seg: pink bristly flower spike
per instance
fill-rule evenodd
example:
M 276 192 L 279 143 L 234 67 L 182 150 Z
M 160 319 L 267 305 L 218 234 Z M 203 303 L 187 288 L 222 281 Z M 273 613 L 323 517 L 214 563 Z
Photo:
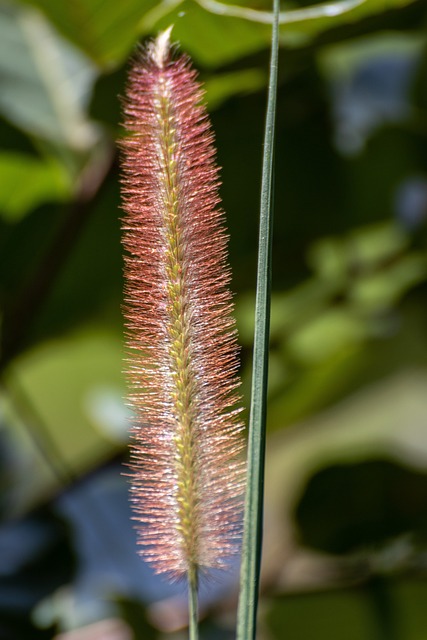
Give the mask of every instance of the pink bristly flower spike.
M 132 501 L 142 554 L 158 572 L 177 578 L 225 566 L 239 547 L 244 473 L 242 427 L 238 405 L 238 351 L 235 324 L 233 319 L 224 217 L 219 205 L 219 182 L 211 129 L 202 99 L 203 92 L 187 57 L 178 55 L 171 49 L 168 29 L 137 54 L 131 71 L 124 105 L 125 125 L 128 134 L 122 143 L 125 268 L 125 317 L 127 330 L 128 374 L 131 388 L 130 401 L 135 414 L 131 445 Z

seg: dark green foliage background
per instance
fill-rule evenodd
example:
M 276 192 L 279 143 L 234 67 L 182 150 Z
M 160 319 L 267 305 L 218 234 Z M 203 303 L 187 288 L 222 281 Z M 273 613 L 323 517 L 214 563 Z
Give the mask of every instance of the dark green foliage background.
M 398 190 L 413 179 L 427 192 L 427 69 L 426 4 L 424 0 L 366 0 L 342 15 L 282 25 L 276 148 L 274 266 L 266 492 L 266 551 L 260 637 L 275 639 L 422 640 L 426 637 L 427 389 L 427 287 L 426 246 L 427 194 L 411 220 L 399 211 Z M 82 476 L 124 451 L 122 352 L 122 274 L 117 139 L 121 135 L 119 95 L 123 94 L 128 60 L 135 44 L 174 22 L 174 38 L 191 55 L 205 85 L 222 171 L 222 194 L 230 235 L 230 256 L 241 345 L 244 400 L 248 406 L 261 162 L 270 27 L 241 18 L 215 15 L 195 0 L 172 3 L 143 0 L 31 0 L 0 2 L 0 236 L 1 362 L 0 432 L 6 448 L 0 467 L 1 511 L 5 521 L 39 507 Z M 385 61 L 409 64 L 403 78 L 403 108 L 389 116 L 382 111 L 370 124 L 359 147 L 348 153 L 337 145 L 339 95 L 363 71 Z M 119 608 L 138 638 L 161 636 L 132 603 L 125 602 Z M 225 626 L 218 612 L 208 615 L 205 637 L 227 638 Z M 267 10 L 269 2 L 249 0 L 238 5 Z M 110 402 L 122 409 L 119 418 L 108 418 Z M 377 72 L 376 81 L 395 72 L 384 66 Z M 357 120 L 359 105 L 346 102 Z M 63 543 L 64 559 L 69 555 L 69 540 Z M 371 117 L 376 105 L 364 101 Z M 47 629 L 39 637 L 54 637 Z

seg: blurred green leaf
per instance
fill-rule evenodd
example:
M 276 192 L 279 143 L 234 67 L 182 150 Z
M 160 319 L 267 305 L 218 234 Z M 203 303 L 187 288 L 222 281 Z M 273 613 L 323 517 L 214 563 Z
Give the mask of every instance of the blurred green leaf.
M 366 333 L 365 323 L 345 309 L 338 308 L 326 311 L 318 317 L 306 323 L 300 328 L 295 330 L 288 344 L 289 351 L 297 360 L 306 364 L 315 364 L 333 355 L 338 351 L 348 348 L 362 340 Z
M 267 81 L 267 75 L 260 69 L 255 68 L 234 72 L 213 75 L 207 79 L 204 85 L 206 90 L 206 101 L 210 111 L 217 108 L 226 100 L 234 95 L 242 95 L 256 91 L 266 85 Z
M 351 348 L 379 330 L 377 314 L 389 310 L 414 286 L 425 280 L 427 271 L 424 255 L 410 250 L 408 235 L 391 222 L 354 230 L 344 237 L 320 239 L 309 248 L 308 261 L 317 274 L 285 293 L 277 293 L 272 296 L 271 333 L 273 339 L 282 343 L 286 351 L 300 363 L 311 364 L 318 363 L 331 356 L 341 349 Z M 246 344 L 250 344 L 253 327 L 253 297 L 245 296 L 238 299 L 236 310 L 241 340 Z
M 120 306 L 122 299 L 122 254 L 119 238 L 120 225 L 119 218 L 119 202 L 118 185 L 115 180 L 111 180 L 91 212 L 91 215 L 76 244 L 74 250 L 58 275 L 46 304 L 27 330 L 27 339 L 32 343 L 76 329 L 95 317 L 119 333 L 123 330 Z
M 340 238 L 328 238 L 317 241 L 308 251 L 308 261 L 310 265 L 323 279 L 344 282 L 354 271 L 354 274 L 369 272 L 396 258 L 408 247 L 409 241 L 408 235 L 396 225 L 388 222 L 352 230 L 347 236 Z
M 111 73 L 107 73 L 100 76 L 95 84 L 89 110 L 90 117 L 101 122 L 111 130 L 114 138 L 124 134 L 124 129 L 118 125 L 122 122 L 122 115 L 119 97 L 124 95 L 124 89 L 127 77 L 127 64 L 117 69 Z
M 403 257 L 395 264 L 391 264 L 386 270 L 358 279 L 351 288 L 349 295 L 350 300 L 359 311 L 370 313 L 382 312 L 393 307 L 407 290 L 425 280 L 427 271 L 425 256 L 415 253 Z
M 280 509 L 280 513 L 293 509 L 303 492 L 307 482 L 318 470 L 336 464 L 351 464 L 386 458 L 406 468 L 413 468 L 425 475 L 427 468 L 427 433 L 424 427 L 424 417 L 427 406 L 425 387 L 427 379 L 427 368 L 401 372 L 349 396 L 323 412 L 319 411 L 306 420 L 272 436 L 268 457 L 266 489 L 268 496 Z
M 348 238 L 348 246 L 347 251 L 350 261 L 354 264 L 356 269 L 366 271 L 381 265 L 382 263 L 394 258 L 404 250 L 409 245 L 409 239 L 406 233 L 401 229 L 392 223 L 386 222 L 386 223 L 370 227 L 353 230 Z
M 340 81 L 353 74 L 361 65 L 370 63 L 373 59 L 386 58 L 391 55 L 402 60 L 411 60 L 419 57 L 426 42 L 425 33 L 386 33 L 370 38 L 357 39 L 327 46 L 318 51 L 318 60 L 320 69 L 329 80 Z
M 291 35 L 296 33 L 307 40 L 319 35 L 325 31 L 341 26 L 353 24 L 363 19 L 383 13 L 390 10 L 408 5 L 414 2 L 414 0 L 366 0 L 341 13 L 338 10 L 340 6 L 340 2 L 332 3 L 327 3 L 336 7 L 335 13 L 332 7 L 329 15 L 313 19 L 304 19 L 299 22 L 292 23 L 281 27 L 281 33 L 286 43 L 287 34 Z M 292 46 L 292 40 L 288 43 Z
M 124 396 L 124 382 L 121 375 L 122 361 L 121 339 L 114 333 L 92 327 L 61 340 L 49 342 L 17 359 L 9 371 L 12 388 L 15 381 L 26 401 L 43 426 L 43 432 L 38 435 L 42 438 L 45 431 L 61 457 L 55 464 L 64 465 L 64 473 L 78 475 L 91 468 L 117 448 L 117 438 L 111 436 L 111 400 Z M 108 417 L 102 409 L 101 403 L 106 403 Z M 123 414 L 123 428 L 127 421 Z
M 11 122 L 30 134 L 59 145 L 78 151 L 83 151 L 91 147 L 96 137 L 96 131 L 86 119 L 84 113 L 84 106 L 95 75 L 94 69 L 85 56 L 69 44 L 58 37 L 49 24 L 37 10 L 15 4 L 1 4 L 0 9 L 0 112 Z
M 345 284 L 348 276 L 348 255 L 347 248 L 344 243 L 334 238 L 326 238 L 318 241 L 308 249 L 307 262 L 320 277 L 324 281 L 336 282 L 339 285 Z
M 302 284 L 288 291 L 273 293 L 271 311 L 271 338 L 275 341 L 281 341 L 289 336 L 296 327 L 300 328 L 303 323 L 316 316 L 325 309 L 330 298 L 339 293 L 340 289 L 336 287 L 334 283 L 330 284 L 315 278 L 305 280 Z M 239 332 L 239 336 L 241 343 L 248 346 L 252 344 L 252 339 L 254 324 L 253 313 L 255 301 L 254 296 L 247 294 L 239 296 L 236 305 L 236 314 Z
M 146 17 L 140 24 L 143 31 L 151 31 L 166 28 L 169 24 L 174 24 L 173 37 L 179 41 L 182 48 L 186 51 L 200 64 L 210 67 L 216 67 L 235 60 L 249 54 L 269 47 L 271 34 L 271 26 L 259 24 L 236 18 L 231 18 L 212 14 L 204 9 L 192 0 L 184 0 L 178 6 L 167 13 L 154 24 L 148 22 Z M 163 3 L 166 8 L 167 3 Z
M 157 4 L 157 0 L 127 0 L 121 3 L 114 0 L 74 0 L 70 2 L 57 2 L 57 0 L 26 0 L 26 2 L 40 8 L 53 25 L 100 66 L 106 69 L 114 67 L 126 57 L 137 39 L 139 34 L 139 24 L 144 14 Z
M 309 415 L 314 414 L 322 408 L 337 401 L 354 388 L 365 365 L 363 349 L 361 343 L 353 343 L 353 345 L 342 348 L 316 364 L 311 361 L 309 366 L 293 371 L 293 375 L 288 375 L 282 379 L 282 386 L 280 393 L 276 391 L 275 397 L 271 399 L 268 417 L 268 431 L 280 430 L 299 421 Z
M 41 204 L 48 201 L 65 201 L 71 194 L 71 187 L 67 176 L 62 167 L 52 160 L 44 160 L 25 154 L 10 152 L 0 153 L 0 216 L 9 221 L 17 221 L 27 213 Z
M 265 20 L 265 12 L 260 12 L 257 19 L 257 12 L 241 7 L 233 8 L 227 16 L 227 6 L 234 3 L 213 3 L 195 0 L 184 0 L 180 2 L 172 2 L 165 0 L 154 10 L 146 14 L 141 21 L 142 32 L 151 32 L 174 23 L 174 35 L 180 42 L 182 47 L 205 66 L 216 66 L 230 62 L 268 47 L 270 39 L 271 13 L 266 13 L 269 17 Z M 326 3 L 328 8 L 319 16 L 317 12 L 322 13 L 318 5 L 313 5 L 313 18 L 307 7 L 295 9 L 291 8 L 282 14 L 287 23 L 280 26 L 281 46 L 296 47 L 308 44 L 311 40 L 328 30 L 340 26 L 354 24 L 367 17 L 410 4 L 414 0 L 366 0 L 359 3 Z M 261 6 L 271 11 L 271 3 L 264 1 Z M 222 10 L 214 12 L 209 10 L 210 4 Z M 247 12 L 251 19 L 235 16 Z M 345 11 L 340 7 L 344 4 L 349 9 Z

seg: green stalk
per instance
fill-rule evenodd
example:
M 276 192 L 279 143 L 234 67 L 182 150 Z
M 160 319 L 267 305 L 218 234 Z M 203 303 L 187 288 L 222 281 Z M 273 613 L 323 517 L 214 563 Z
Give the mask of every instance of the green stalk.
M 237 640 L 254 640 L 256 636 L 256 625 L 262 541 L 263 501 L 265 446 L 266 411 L 270 318 L 272 233 L 273 210 L 272 205 L 273 157 L 277 89 L 279 0 L 273 0 L 274 12 L 267 111 L 265 130 L 261 193 L 258 264 L 252 382 L 248 445 L 247 486 L 245 500 L 244 528 L 237 628 Z
M 193 564 L 192 564 L 188 574 L 188 593 L 189 615 L 189 640 L 198 640 L 199 636 L 198 631 L 198 576 L 197 567 Z

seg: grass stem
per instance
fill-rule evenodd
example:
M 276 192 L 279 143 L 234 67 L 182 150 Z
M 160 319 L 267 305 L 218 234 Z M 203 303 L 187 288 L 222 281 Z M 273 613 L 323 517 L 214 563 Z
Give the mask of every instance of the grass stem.
M 199 636 L 198 631 L 198 571 L 196 566 L 192 564 L 188 573 L 188 593 L 189 615 L 189 640 L 198 640 Z

